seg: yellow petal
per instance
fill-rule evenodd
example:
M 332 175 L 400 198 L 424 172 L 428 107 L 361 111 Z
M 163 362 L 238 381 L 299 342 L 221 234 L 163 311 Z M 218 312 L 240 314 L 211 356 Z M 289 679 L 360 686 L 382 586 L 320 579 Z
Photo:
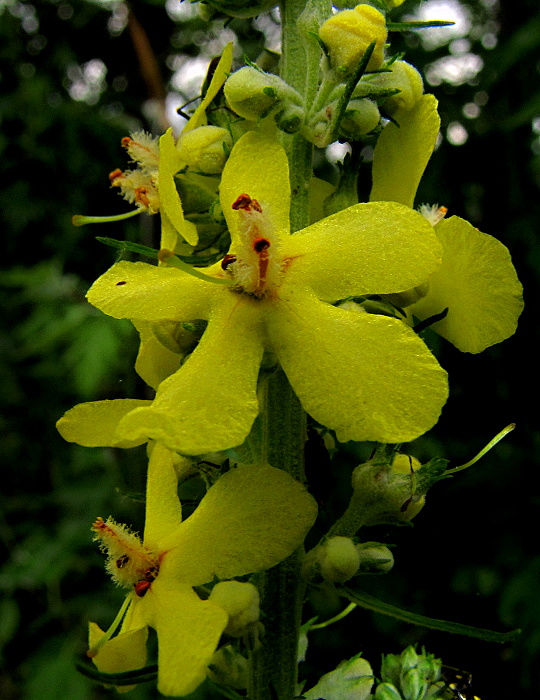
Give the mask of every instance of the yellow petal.
M 213 75 L 209 86 L 203 99 L 184 128 L 182 133 L 185 133 L 193 129 L 206 124 L 207 122 L 205 111 L 211 101 L 215 98 L 231 71 L 234 45 L 230 41 L 225 47 Z
M 152 438 L 183 454 L 197 455 L 229 448 L 243 443 L 259 410 L 256 392 L 257 377 L 263 351 L 259 320 L 260 311 L 258 303 L 246 296 L 224 290 L 222 303 L 213 314 L 198 346 L 178 372 L 161 383 L 152 407 L 136 410 L 126 417 L 119 428 L 119 434 L 128 439 Z
M 151 321 L 170 320 L 186 321 L 207 318 L 211 301 L 216 294 L 216 285 L 207 283 L 175 268 L 159 267 L 145 263 L 121 261 L 115 265 L 94 282 L 87 294 L 88 301 L 105 313 L 116 318 L 126 318 Z
M 180 198 L 175 185 L 174 176 L 182 167 L 182 163 L 174 141 L 171 127 L 161 136 L 159 144 L 160 151 L 159 166 L 159 178 L 158 183 L 159 189 L 160 209 L 179 234 L 191 245 L 197 245 L 198 237 L 192 226 L 186 225 Z
M 275 565 L 292 553 L 303 541 L 317 514 L 317 505 L 303 485 L 281 470 L 268 466 L 239 466 L 224 475 L 210 489 L 192 515 L 173 533 L 160 544 L 169 552 L 163 563 L 160 575 L 185 581 L 192 585 L 199 585 L 210 581 L 215 575 L 221 578 L 230 578 L 269 568 Z
M 61 435 L 66 441 L 89 447 L 115 447 L 128 448 L 137 446 L 146 442 L 146 438 L 131 440 L 127 440 L 120 438 L 115 434 L 118 424 L 122 418 L 136 408 L 149 406 L 151 401 L 128 399 L 117 399 L 115 400 L 106 400 L 79 404 L 66 412 L 63 417 L 59 419 L 56 426 Z
M 522 290 L 507 247 L 491 236 L 479 231 L 466 221 L 455 216 L 436 224 L 435 231 L 443 244 L 443 256 L 442 265 L 429 280 L 429 292 L 424 298 L 407 310 L 422 320 L 449 308 L 446 318 L 433 325 L 434 330 L 454 344 L 462 352 L 476 353 L 511 336 L 516 330 L 518 318 L 523 308 Z
M 147 622 L 156 630 L 158 638 L 158 691 L 167 696 L 184 696 L 194 691 L 206 677 L 206 669 L 215 651 L 222 633 L 227 624 L 228 617 L 225 611 L 209 600 L 201 601 L 190 587 L 181 588 L 169 586 L 167 581 L 163 582 L 161 572 L 141 602 L 141 607 L 145 609 Z
M 147 626 L 137 629 L 122 633 L 103 644 L 96 656 L 91 660 L 102 673 L 120 673 L 143 668 L 146 664 L 146 644 L 148 633 Z M 94 646 L 104 634 L 96 623 L 89 622 L 89 647 Z M 115 686 L 119 692 L 124 693 L 136 687 L 134 684 L 129 686 Z
M 368 440 L 392 443 L 405 442 L 415 439 L 434 425 L 447 398 L 447 375 L 424 344 L 412 330 L 396 319 L 333 307 L 305 294 L 297 294 L 275 305 L 268 314 L 268 331 L 274 350 L 305 410 L 321 423 L 335 430 L 340 441 Z
M 431 226 L 423 216 L 405 206 L 391 202 L 374 202 L 352 206 L 314 224 L 286 240 L 283 245 L 283 256 L 292 259 L 286 275 L 289 284 L 303 283 L 310 285 L 318 297 L 333 301 L 354 295 L 380 294 L 407 290 L 425 281 L 440 263 L 442 248 Z
M 183 354 L 175 351 L 167 347 L 157 339 L 152 329 L 155 324 L 145 321 L 135 321 L 134 324 L 140 335 L 141 342 L 135 365 L 135 370 L 144 381 L 153 388 L 157 389 L 159 385 L 163 380 L 177 371 L 183 358 Z
M 440 120 L 437 110 L 437 101 L 432 94 L 423 96 L 419 102 L 409 111 L 399 110 L 393 115 L 399 127 L 392 123 L 387 124 L 379 138 L 373 155 L 373 185 L 369 201 L 396 201 L 412 208 L 419 183 L 434 148 L 440 126 Z
M 159 551 L 161 540 L 180 525 L 182 518 L 182 510 L 177 491 L 178 485 L 178 478 L 174 463 L 178 456 L 163 445 L 156 443 L 153 447 L 149 462 L 147 481 L 144 540 L 144 545 L 154 551 Z
M 266 138 L 258 132 L 251 131 L 243 135 L 235 145 L 223 171 L 222 181 L 220 187 L 220 199 L 222 208 L 230 230 L 232 242 L 231 251 L 234 251 L 239 238 L 239 230 L 240 214 L 232 209 L 232 205 L 242 193 L 258 201 L 262 208 L 270 229 L 277 237 L 287 235 L 289 230 L 290 190 L 288 161 L 284 150 L 276 141 Z

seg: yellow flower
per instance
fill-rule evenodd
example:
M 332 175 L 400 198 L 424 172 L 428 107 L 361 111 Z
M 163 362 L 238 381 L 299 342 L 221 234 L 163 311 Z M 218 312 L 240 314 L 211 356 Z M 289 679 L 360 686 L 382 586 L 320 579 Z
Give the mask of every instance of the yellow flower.
M 434 425 L 447 395 L 446 375 L 421 340 L 401 322 L 388 317 L 350 312 L 328 304 L 349 296 L 393 293 L 422 283 L 439 265 L 440 246 L 431 226 L 420 214 L 393 202 L 358 204 L 314 224 L 293 236 L 289 234 L 290 189 L 286 154 L 277 143 L 251 131 L 238 140 L 224 170 L 220 195 L 232 240 L 231 249 L 221 263 L 208 268 L 205 273 L 231 285 L 211 284 L 174 268 L 121 261 L 95 282 L 87 295 L 90 302 L 111 316 L 139 321 L 187 321 L 200 318 L 209 322 L 199 344 L 180 369 L 161 383 L 152 406 L 136 408 L 121 421 L 116 432 L 120 440 L 156 439 L 179 453 L 195 455 L 234 447 L 244 441 L 258 412 L 257 377 L 264 350 L 275 353 L 306 411 L 321 423 L 337 431 L 339 440 L 410 441 Z
M 130 137 L 125 137 L 122 141 L 132 160 L 137 165 L 136 169 L 123 171 L 116 169 L 109 176 L 112 186 L 118 186 L 124 198 L 138 207 L 134 210 L 120 215 L 109 217 L 97 217 L 73 216 L 73 224 L 78 225 L 100 221 L 117 221 L 144 212 L 151 214 L 160 213 L 162 226 L 161 247 L 174 251 L 178 243 L 178 236 L 194 247 L 198 243 L 197 230 L 194 224 L 186 220 L 176 186 L 174 176 L 191 161 L 193 154 L 193 147 L 186 160 L 186 147 L 182 148 L 182 137 L 176 145 L 171 128 L 160 138 L 154 137 L 142 131 L 136 132 Z M 205 140 L 204 136 L 193 138 L 192 132 L 203 127 L 208 141 L 208 129 L 215 135 L 215 127 L 207 127 L 206 109 L 222 87 L 232 67 L 233 46 L 230 42 L 224 49 L 204 97 L 181 133 L 192 146 Z M 212 160 L 215 166 L 216 156 Z
M 98 519 L 93 528 L 97 538 L 109 553 L 108 567 L 118 584 L 132 589 L 126 600 L 127 610 L 120 634 L 109 640 L 93 622 L 90 628 L 91 646 L 89 654 L 99 669 L 105 672 L 117 672 L 141 668 L 146 662 L 146 627 L 155 628 L 158 639 L 158 689 L 165 696 L 184 696 L 195 690 L 206 676 L 206 668 L 229 621 L 225 610 L 211 599 L 201 600 L 192 588 L 211 582 L 216 578 L 229 579 L 272 567 L 294 551 L 301 543 L 316 517 L 316 504 L 303 485 L 284 472 L 269 466 L 238 467 L 223 475 L 206 494 L 193 514 L 182 523 L 181 506 L 177 494 L 177 477 L 171 452 L 161 445 L 155 445 L 149 462 L 144 539 L 142 543 L 135 535 L 113 521 Z
M 522 289 L 507 248 L 495 238 L 476 229 L 468 222 L 456 216 L 444 219 L 445 207 L 430 213 L 428 207 L 422 207 L 429 217 L 443 248 L 442 264 L 429 279 L 429 285 L 416 296 L 410 296 L 414 303 L 407 308 L 409 314 L 423 320 L 449 309 L 446 317 L 431 326 L 434 330 L 464 352 L 477 353 L 512 336 L 516 329 L 518 318 L 523 308 Z M 371 201 L 394 201 L 413 207 L 418 185 L 434 148 L 440 125 L 435 97 L 425 94 L 411 111 L 400 110 L 393 114 L 400 128 L 390 122 L 379 138 L 374 154 Z

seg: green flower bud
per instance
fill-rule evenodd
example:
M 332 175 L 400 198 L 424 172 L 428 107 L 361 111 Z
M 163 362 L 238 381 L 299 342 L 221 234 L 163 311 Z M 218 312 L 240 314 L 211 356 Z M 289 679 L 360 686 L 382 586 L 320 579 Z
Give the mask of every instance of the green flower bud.
M 302 107 L 295 104 L 287 104 L 285 108 L 277 113 L 274 118 L 279 129 L 284 132 L 289 134 L 296 133 L 301 127 L 304 121 L 305 113 L 304 109 Z
M 353 74 L 367 48 L 372 42 L 376 42 L 375 48 L 367 67 L 368 72 L 376 70 L 382 65 L 384 58 L 384 46 L 387 36 L 385 17 L 377 10 L 370 5 L 362 4 L 357 6 L 352 10 L 344 10 L 334 15 L 321 26 L 319 34 L 328 51 L 331 66 L 339 77 L 345 80 Z
M 232 637 L 241 637 L 252 629 L 259 620 L 260 610 L 259 606 L 260 602 L 258 590 L 253 584 L 234 581 L 224 581 L 216 584 L 212 590 L 209 599 L 225 610 L 229 617 L 228 624 L 224 631 Z
M 318 700 L 322 698 L 330 698 L 334 700 L 368 700 L 373 684 L 373 672 L 369 663 L 364 659 L 358 656 L 341 663 L 336 669 L 322 676 L 316 686 L 303 694 L 306 700 Z
M 278 4 L 275 0 L 259 0 L 258 2 L 251 0 L 204 0 L 201 6 L 208 5 L 218 11 L 233 17 L 244 18 L 254 17 L 269 11 Z
M 374 542 L 367 542 L 356 545 L 356 549 L 359 555 L 360 561 L 360 565 L 359 569 L 360 573 L 386 573 L 392 569 L 394 562 L 394 558 L 390 549 L 386 546 L 382 544 Z
M 336 536 L 328 539 L 316 547 L 307 554 L 305 564 L 306 575 L 311 578 L 313 572 L 319 572 L 325 581 L 342 583 L 348 580 L 357 573 L 360 563 L 359 554 L 352 539 L 340 536 Z
M 374 700 L 403 700 L 401 695 L 395 687 L 395 686 L 390 683 L 383 682 L 379 684 L 376 689 L 374 696 Z
M 302 108 L 302 98 L 297 92 L 278 76 L 265 73 L 251 66 L 245 66 L 231 75 L 227 80 L 224 86 L 224 94 L 231 109 L 240 116 L 251 121 L 256 121 L 266 116 L 280 107 L 285 108 L 290 105 L 295 105 Z
M 193 129 L 181 135 L 178 141 L 177 146 L 182 161 L 195 170 L 210 174 L 219 174 L 223 168 L 229 153 L 233 145 L 232 138 L 228 130 L 220 127 L 208 125 Z
M 372 131 L 378 126 L 380 119 L 379 109 L 375 103 L 368 99 L 351 100 L 340 123 L 339 131 L 342 136 L 350 140 L 356 140 L 362 136 Z

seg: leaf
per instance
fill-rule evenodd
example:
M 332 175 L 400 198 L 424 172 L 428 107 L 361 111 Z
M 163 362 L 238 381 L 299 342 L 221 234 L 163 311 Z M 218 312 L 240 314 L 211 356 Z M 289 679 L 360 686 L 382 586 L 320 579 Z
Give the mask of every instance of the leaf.
M 433 629 L 480 639 L 484 641 L 502 643 L 515 640 L 522 632 L 518 629 L 507 632 L 499 632 L 448 621 L 431 618 L 404 610 L 376 598 L 364 592 L 353 591 L 347 587 L 340 589 L 341 594 L 350 601 L 366 609 L 396 618 L 409 623 Z
M 390 31 L 407 31 L 413 29 L 419 29 L 437 27 L 451 26 L 455 24 L 455 22 L 442 20 L 427 20 L 425 21 L 392 22 L 386 22 L 387 29 Z

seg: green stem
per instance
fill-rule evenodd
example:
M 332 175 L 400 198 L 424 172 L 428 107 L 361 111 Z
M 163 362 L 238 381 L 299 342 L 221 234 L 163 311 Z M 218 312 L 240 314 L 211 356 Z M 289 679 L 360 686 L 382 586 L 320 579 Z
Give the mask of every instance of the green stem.
M 255 580 L 260 592 L 265 630 L 262 647 L 250 653 L 250 675 L 248 695 L 251 700 L 290 700 L 294 697 L 297 678 L 297 664 L 298 642 L 305 586 L 301 573 L 304 550 L 300 547 L 296 552 L 271 570 L 259 573 Z M 269 463 L 285 470 L 299 480 L 304 480 L 303 452 L 306 439 L 306 416 L 283 371 L 279 369 L 269 377 L 263 388 L 262 404 L 266 407 L 263 416 L 263 431 L 267 457 Z
M 301 569 L 305 550 L 301 547 L 283 562 L 269 571 L 261 573 L 255 578 L 261 595 L 261 608 L 266 631 L 261 648 L 250 653 L 250 670 L 248 694 L 250 700 L 292 700 L 296 694 L 298 644 L 305 587 Z M 288 472 L 297 479 L 304 481 L 303 451 L 306 439 L 306 415 L 281 369 L 269 376 L 263 391 L 261 403 L 264 407 L 262 416 L 265 450 L 269 464 Z M 281 77 L 299 92 L 309 104 L 314 100 L 318 85 L 320 49 L 316 40 L 309 37 L 308 31 L 316 29 L 330 13 L 330 3 L 326 0 L 282 0 L 280 5 L 282 21 L 282 52 Z M 312 161 L 313 147 L 300 134 L 290 137 L 284 136 L 283 141 L 289 160 L 291 188 L 291 232 L 297 231 L 309 225 L 308 193 L 312 174 Z
M 282 22 L 282 40 L 281 77 L 304 97 L 305 104 L 309 106 L 314 102 L 318 90 L 321 49 L 317 41 L 310 33 L 318 31 L 320 25 L 331 14 L 331 3 L 326 0 L 282 0 L 280 7 Z M 312 172 L 313 145 L 298 134 L 282 138 L 289 158 L 291 191 L 291 232 L 300 230 L 309 224 L 309 209 L 308 198 Z

